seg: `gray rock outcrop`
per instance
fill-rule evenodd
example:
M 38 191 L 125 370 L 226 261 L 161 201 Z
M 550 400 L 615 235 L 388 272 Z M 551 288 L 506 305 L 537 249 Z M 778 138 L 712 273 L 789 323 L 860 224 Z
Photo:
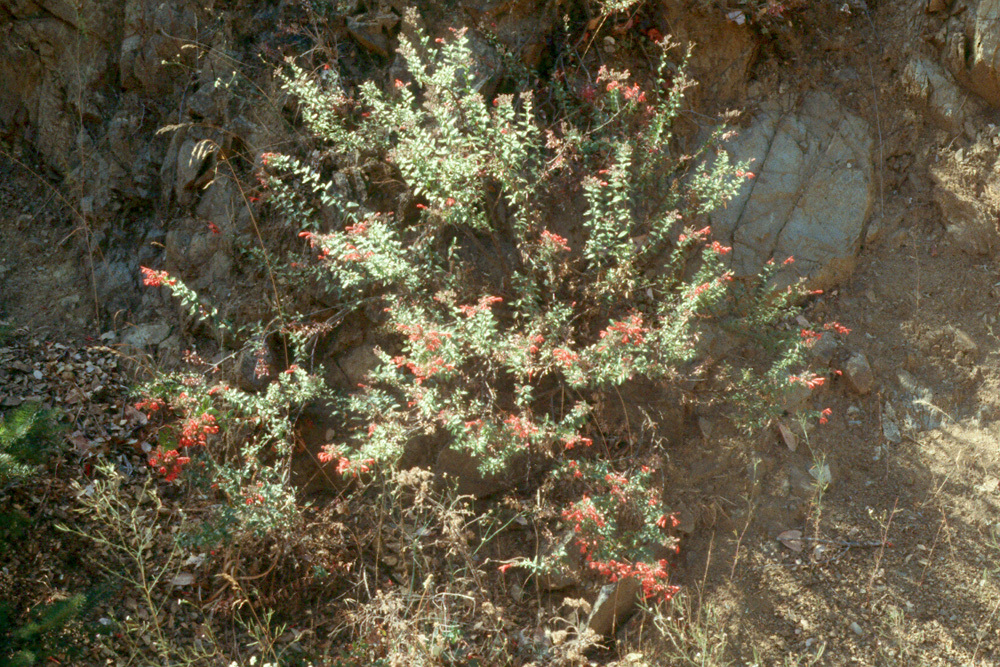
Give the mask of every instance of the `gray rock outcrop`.
M 943 67 L 932 61 L 921 58 L 914 58 L 907 63 L 902 76 L 902 83 L 908 94 L 924 103 L 934 120 L 943 127 L 952 132 L 963 131 L 964 120 L 967 116 L 981 112 L 980 104 L 976 103 L 953 79 Z
M 964 47 L 961 60 L 953 57 L 952 62 L 959 66 L 964 65 L 964 70 L 955 73 L 968 87 L 994 106 L 1000 106 L 1000 0 L 980 0 L 973 16 L 967 21 L 965 38 L 956 45 Z
M 712 214 L 714 237 L 733 244 L 732 267 L 738 275 L 755 275 L 771 258 L 780 263 L 793 256 L 795 261 L 782 269 L 787 283 L 804 276 L 812 288 L 826 289 L 846 279 L 853 270 L 874 196 L 872 157 L 873 140 L 868 125 L 824 93 L 810 93 L 794 111 L 765 107 L 751 127 L 734 141 L 731 148 L 735 160 L 754 160 L 750 167 L 757 177 L 746 182 L 730 204 Z

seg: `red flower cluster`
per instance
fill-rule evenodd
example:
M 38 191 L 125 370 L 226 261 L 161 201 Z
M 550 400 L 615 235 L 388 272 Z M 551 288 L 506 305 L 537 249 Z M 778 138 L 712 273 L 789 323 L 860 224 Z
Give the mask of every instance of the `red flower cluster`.
M 578 503 L 573 504 L 571 509 L 563 510 L 562 518 L 573 524 L 573 531 L 577 533 L 582 532 L 582 527 L 585 522 L 592 522 L 598 527 L 604 527 L 606 523 L 604 518 L 588 496 L 584 495 L 583 499 Z M 586 552 L 586 546 L 584 543 L 581 550 L 582 554 Z
M 828 330 L 832 330 L 839 334 L 845 335 L 849 334 L 851 330 L 835 321 L 824 324 L 824 329 Z
M 579 361 L 580 357 L 576 352 L 559 348 L 552 351 L 553 357 L 566 368 L 570 367 L 574 364 Z
M 157 271 L 147 267 L 139 266 L 143 276 L 143 285 L 150 287 L 157 287 L 165 285 L 173 285 L 177 283 L 176 279 L 171 278 L 166 271 Z
M 809 373 L 802 377 L 796 376 L 789 376 L 788 380 L 789 384 L 800 383 L 805 385 L 810 389 L 814 389 L 825 384 L 825 379 L 827 378 L 810 373 Z
M 201 416 L 189 418 L 184 424 L 179 439 L 179 443 L 181 447 L 203 446 L 206 444 L 208 435 L 218 433 L 219 429 L 214 416 L 204 412 Z
M 714 281 L 710 281 L 705 283 L 698 285 L 692 290 L 691 295 L 693 297 L 699 296 L 709 289 L 712 285 Z
M 513 414 L 504 420 L 504 422 L 514 435 L 525 440 L 538 433 L 538 427 L 531 422 L 530 418 L 526 419 Z
M 362 235 L 366 233 L 370 224 L 368 220 L 363 220 L 346 227 L 345 232 L 351 235 Z
M 802 329 L 800 332 L 800 336 L 803 340 L 803 344 L 807 347 L 812 347 L 816 342 L 822 338 L 822 335 L 810 329 Z
M 686 241 L 690 238 L 695 239 L 701 239 L 707 237 L 711 232 L 710 225 L 695 231 L 691 233 L 690 237 L 686 234 L 681 234 L 677 241 L 682 243 Z
M 148 410 L 147 417 L 151 417 L 153 412 L 155 412 L 165 407 L 165 403 L 157 399 L 148 399 L 139 402 L 134 405 L 135 409 L 140 411 L 144 411 Z
M 634 84 L 630 87 L 626 86 L 621 89 L 623 95 L 626 100 L 631 100 L 635 99 L 637 102 L 641 103 L 646 101 L 646 97 L 645 92 L 641 91 L 638 84 Z
M 361 460 L 353 461 L 342 455 L 339 449 L 333 445 L 324 445 L 322 449 L 317 455 L 317 459 L 322 463 L 328 463 L 334 460 L 337 461 L 336 473 L 343 475 L 349 474 L 357 478 L 362 473 L 370 471 L 371 467 L 375 463 L 375 459 L 371 458 Z
M 538 353 L 540 350 L 540 346 L 544 341 L 543 336 L 539 335 L 535 335 L 530 339 L 531 343 L 528 348 L 528 352 L 533 355 Z
M 547 230 L 543 230 L 540 235 L 543 245 L 558 250 L 570 252 L 570 247 L 566 238 L 551 232 Z
M 441 345 L 443 338 L 451 338 L 452 334 L 444 332 L 432 331 L 425 331 L 421 325 L 410 325 L 403 323 L 399 323 L 395 326 L 399 332 L 406 335 L 411 342 L 421 342 L 427 351 L 432 352 L 436 351 Z
M 477 304 L 473 305 L 462 305 L 457 307 L 466 317 L 471 318 L 475 316 L 476 314 L 490 310 L 493 304 L 500 303 L 503 299 L 500 297 L 487 295 L 480 298 Z
M 828 418 L 832 413 L 832 408 L 825 408 L 821 413 L 819 420 L 819 424 L 824 424 L 828 423 Z
M 327 463 L 333 460 L 342 458 L 339 449 L 332 445 L 324 445 L 321 450 L 317 455 L 317 459 L 322 463 Z
M 362 254 L 360 250 L 353 243 L 346 243 L 345 246 L 346 253 L 340 258 L 344 261 L 359 261 L 370 258 L 375 254 L 371 251 L 367 251 Z M 325 253 L 319 257 L 322 259 L 326 253 Z
M 605 338 L 610 332 L 621 333 L 621 342 L 624 344 L 632 343 L 638 345 L 644 343 L 644 338 L 643 334 L 649 331 L 649 327 L 642 327 L 642 314 L 634 313 L 630 316 L 628 321 L 617 322 L 609 326 L 607 330 L 600 332 L 600 338 Z
M 175 449 L 164 452 L 158 448 L 149 454 L 148 464 L 153 468 L 157 468 L 159 473 L 165 476 L 165 482 L 171 482 L 177 478 L 180 473 L 183 466 L 190 462 L 190 458 L 179 454 L 179 450 Z
M 612 582 L 632 578 L 640 582 L 645 599 L 661 596 L 667 601 L 678 591 L 677 587 L 667 585 L 667 562 L 663 559 L 652 565 L 641 561 L 630 562 L 611 559 L 601 560 L 599 556 L 599 540 L 605 539 L 597 529 L 605 528 L 607 524 L 605 518 L 589 497 L 584 495 L 583 499 L 562 512 L 562 518 L 572 525 L 576 538 L 576 543 L 588 567 Z M 605 481 L 612 485 L 612 492 L 624 500 L 627 480 L 624 476 L 616 473 L 607 473 Z M 679 521 L 675 515 L 660 514 L 655 524 L 662 529 L 678 526 Z M 568 461 L 567 465 L 573 472 L 574 479 L 582 476 L 575 461 Z M 658 499 L 650 498 L 650 504 L 658 504 Z M 679 547 L 674 545 L 675 552 L 679 551 Z
M 576 445 L 581 445 L 589 448 L 593 443 L 592 439 L 575 434 L 574 435 L 564 440 L 565 449 L 568 450 L 573 449 Z M 570 462 L 574 465 L 575 465 L 575 462 Z
M 664 600 L 669 600 L 680 589 L 675 586 L 669 586 L 664 583 L 668 577 L 666 560 L 660 560 L 655 566 L 642 562 L 629 563 L 612 560 L 604 562 L 589 560 L 588 564 L 591 569 L 595 570 L 613 582 L 634 577 L 640 582 L 645 600 L 662 595 Z
M 398 368 L 405 366 L 415 377 L 416 384 L 421 385 L 423 381 L 444 370 L 454 370 L 454 365 L 446 363 L 442 357 L 436 357 L 424 364 L 418 364 L 402 356 L 396 356 L 392 360 Z

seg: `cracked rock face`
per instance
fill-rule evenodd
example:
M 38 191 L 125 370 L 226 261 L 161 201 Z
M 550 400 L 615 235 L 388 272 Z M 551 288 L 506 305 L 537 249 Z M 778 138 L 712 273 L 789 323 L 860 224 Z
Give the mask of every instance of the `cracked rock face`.
M 742 132 L 730 147 L 735 161 L 753 160 L 750 168 L 757 176 L 743 185 L 734 200 L 712 215 L 714 236 L 733 245 L 732 269 L 739 276 L 755 275 L 771 258 L 780 263 L 793 256 L 795 261 L 782 269 L 782 282 L 791 282 L 800 277 L 806 278 L 810 289 L 827 289 L 845 280 L 852 273 L 874 197 L 872 157 L 873 139 L 868 124 L 846 110 L 825 93 L 810 93 L 792 112 L 772 107 L 763 109 L 749 129 Z
M 981 0 L 977 5 L 974 19 L 967 22 L 967 35 L 962 36 L 956 41 L 961 48 L 960 56 L 951 60 L 968 87 L 981 96 L 993 106 L 1000 106 L 1000 29 L 997 24 L 1000 20 L 1000 0 Z

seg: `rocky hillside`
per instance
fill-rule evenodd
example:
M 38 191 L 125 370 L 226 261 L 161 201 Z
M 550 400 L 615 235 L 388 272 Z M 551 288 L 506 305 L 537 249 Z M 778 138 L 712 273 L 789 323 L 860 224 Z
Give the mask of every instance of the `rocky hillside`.
M 274 73 L 286 57 L 314 70 L 334 62 L 352 87 L 369 80 L 388 90 L 405 68 L 397 49 L 403 14 L 412 3 L 431 36 L 466 25 L 489 87 L 520 67 L 543 78 L 555 76 L 571 49 L 596 52 L 601 62 L 653 80 L 644 41 L 667 35 L 693 48 L 688 74 L 697 82 L 682 113 L 687 151 L 727 121 L 739 131 L 725 145 L 735 159 L 751 161 L 755 177 L 711 220 L 715 237 L 734 248 L 727 260 L 738 278 L 756 274 L 769 260 L 785 261 L 780 280 L 803 278 L 816 294 L 800 316 L 803 327 L 830 316 L 853 330 L 847 342 L 820 346 L 812 352 L 841 379 L 800 398 L 831 411 L 829 428 L 805 436 L 790 421 L 740 441 L 717 412 L 682 415 L 667 467 L 684 541 L 676 581 L 697 592 L 697 605 L 674 615 L 688 621 L 660 634 L 688 648 L 703 635 L 721 664 L 994 664 L 1000 657 L 998 543 L 1000 378 L 996 311 L 1000 287 L 1000 1 L 764 2 L 646 0 L 629 12 L 602 16 L 589 2 L 469 0 L 407 3 L 385 0 L 160 3 L 149 0 L 0 0 L 0 129 L 0 317 L 37 335 L 65 339 L 87 335 L 168 368 L 195 342 L 238 362 L 232 372 L 249 392 L 259 383 L 253 342 L 206 329 L 157 292 L 142 289 L 141 265 L 170 270 L 233 321 L 255 321 L 272 306 L 261 261 L 248 248 L 291 243 L 259 201 L 258 172 L 268 152 L 309 153 L 296 101 L 283 91 Z M 372 363 L 370 320 L 362 312 L 337 322 L 320 355 L 339 370 L 331 382 L 354 388 Z M 3 406 L 16 406 L 28 393 L 31 373 L 4 369 Z M 639 621 L 618 630 L 620 643 L 600 660 L 623 660 L 643 639 Z M 551 646 L 564 636 L 524 627 L 523 645 Z M 306 440 L 323 440 L 328 416 L 311 415 Z M 801 540 L 805 523 L 823 528 L 830 542 Z M 514 607 L 527 600 L 522 580 L 504 591 Z M 347 193 L 364 186 L 348 171 L 333 179 Z M 535 595 L 556 609 L 565 583 Z M 680 648 L 675 664 L 698 664 L 693 649 Z M 322 294 L 307 294 L 302 301 L 324 307 Z M 820 477 L 830 489 L 815 497 Z M 471 487 L 483 497 L 498 490 Z

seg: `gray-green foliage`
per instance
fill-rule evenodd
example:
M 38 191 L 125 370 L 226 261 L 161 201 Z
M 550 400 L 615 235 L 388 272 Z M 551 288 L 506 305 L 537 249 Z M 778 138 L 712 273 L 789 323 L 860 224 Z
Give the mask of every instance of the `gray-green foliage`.
M 696 355 L 697 328 L 729 294 L 731 278 L 720 257 L 730 249 L 706 241 L 707 233 L 680 235 L 686 225 L 704 226 L 704 214 L 730 199 L 747 165 L 732 165 L 722 150 L 708 160 L 723 130 L 691 155 L 680 155 L 673 131 L 688 78 L 670 73 L 672 53 L 664 43 L 658 85 L 644 91 L 627 73 L 602 68 L 585 96 L 577 83 L 553 81 L 552 99 L 563 101 L 543 111 L 536 107 L 532 86 L 491 99 L 482 93 L 483 73 L 464 30 L 433 41 L 412 25 L 401 34 L 399 50 L 408 74 L 382 88 L 369 80 L 352 97 L 332 66 L 311 74 L 291 64 L 285 88 L 299 100 L 302 118 L 316 136 L 316 145 L 342 169 L 358 174 L 381 161 L 394 188 L 405 187 L 417 207 L 403 221 L 366 198 L 355 199 L 316 168 L 320 160 L 267 155 L 272 202 L 309 242 L 319 277 L 348 299 L 360 291 L 382 300 L 389 331 L 402 337 L 402 355 L 379 352 L 380 364 L 348 404 L 363 426 L 351 445 L 329 450 L 347 470 L 395 460 L 417 434 L 443 433 L 455 449 L 468 451 L 496 469 L 514 452 L 580 441 L 589 403 L 571 397 L 549 411 L 538 401 L 540 377 L 588 395 L 637 377 L 672 379 Z M 483 283 L 475 263 L 494 251 L 501 256 L 503 279 Z M 573 209 L 581 212 L 571 232 L 552 208 Z M 564 238 L 549 228 L 558 224 L 575 239 Z M 353 195 L 380 189 L 372 181 Z M 681 54 L 681 73 L 690 54 Z

